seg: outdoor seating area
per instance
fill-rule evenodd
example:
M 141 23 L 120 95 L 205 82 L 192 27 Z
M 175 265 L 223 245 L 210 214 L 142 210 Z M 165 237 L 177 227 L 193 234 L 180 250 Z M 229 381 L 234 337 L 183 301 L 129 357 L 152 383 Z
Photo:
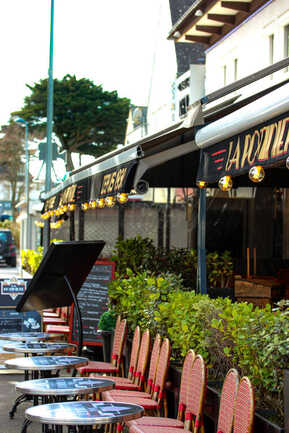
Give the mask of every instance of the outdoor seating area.
M 130 348 L 130 358 L 126 373 L 124 368 L 116 370 L 116 365 L 124 364 L 124 348 L 128 342 L 132 330 L 127 329 L 127 321 L 118 316 L 115 325 L 112 354 L 112 365 L 108 368 L 107 363 L 98 361 L 94 363 L 88 359 L 71 356 L 53 355 L 55 343 L 48 343 L 54 335 L 44 334 L 34 335 L 34 343 L 27 337 L 30 346 L 35 345 L 35 351 L 31 357 L 28 349 L 23 348 L 24 358 L 11 359 L 5 362 L 6 368 L 25 370 L 25 381 L 16 384 L 16 391 L 21 394 L 11 405 L 10 417 L 13 418 L 19 405 L 30 402 L 31 406 L 25 412 L 21 433 L 29 433 L 31 424 L 35 428 L 34 423 L 43 424 L 43 432 L 65 432 L 66 424 L 69 432 L 93 432 L 96 425 L 103 425 L 103 431 L 111 433 L 125 431 L 132 433 L 158 433 L 205 432 L 204 409 L 206 401 L 207 381 L 207 366 L 202 356 L 189 349 L 185 357 L 181 369 L 181 380 L 178 392 L 178 399 L 175 418 L 168 407 L 167 393 L 171 358 L 171 344 L 168 338 L 156 335 L 152 342 L 148 328 L 143 333 L 138 325 L 135 329 Z M 251 433 L 254 416 L 254 393 L 249 378 L 245 377 L 240 378 L 236 369 L 229 369 L 222 387 L 218 417 L 217 432 Z M 15 352 L 15 347 L 25 343 L 25 335 L 13 335 L 7 349 Z M 64 370 L 72 367 L 77 374 L 68 375 Z M 62 344 L 57 350 L 73 349 Z M 117 407 L 119 417 L 112 414 Z M 105 414 L 110 412 L 110 422 Z M 5 334 L 2 338 L 9 339 L 9 335 Z M 47 357 L 50 344 L 51 352 Z M 76 395 L 78 402 L 74 402 Z

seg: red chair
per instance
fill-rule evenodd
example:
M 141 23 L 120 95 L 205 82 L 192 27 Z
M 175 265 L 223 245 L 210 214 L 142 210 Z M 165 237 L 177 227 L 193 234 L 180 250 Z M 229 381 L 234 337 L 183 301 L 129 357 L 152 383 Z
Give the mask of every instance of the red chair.
M 120 390 L 132 390 L 141 391 L 143 388 L 144 378 L 147 365 L 150 345 L 150 335 L 149 330 L 145 330 L 142 337 L 139 350 L 139 354 L 136 367 L 134 367 L 134 356 L 133 352 L 134 342 L 132 345 L 132 353 L 128 375 L 128 377 L 109 376 L 114 381 L 115 385 L 115 389 Z M 97 375 L 93 375 L 90 377 L 102 377 Z
M 230 369 L 226 376 L 223 384 L 220 402 L 217 430 L 218 433 L 231 433 L 232 431 L 233 421 L 237 395 L 239 383 L 239 376 L 237 370 L 233 369 Z
M 191 374 L 189 378 L 185 414 L 184 428 L 150 426 L 132 425 L 129 430 L 129 433 L 186 433 L 189 431 L 197 433 L 203 429 L 203 407 L 205 398 L 206 382 L 206 367 L 203 358 L 199 355 L 197 355 L 194 360 Z
M 70 327 L 71 326 L 67 325 L 69 316 L 70 308 L 68 307 L 63 307 L 58 309 L 60 316 L 57 321 L 56 319 L 52 318 L 45 318 L 44 316 L 43 320 L 44 328 L 45 332 L 56 334 L 60 334 L 68 336 L 70 332 Z
M 187 396 L 188 392 L 193 392 L 193 390 L 189 390 L 188 387 L 189 382 L 192 371 L 193 363 L 195 358 L 195 354 L 193 350 L 189 350 L 185 358 L 182 370 L 182 374 L 180 388 L 179 399 L 178 412 L 177 419 L 167 418 L 163 417 L 145 416 L 135 420 L 129 421 L 125 424 L 130 428 L 130 433 L 134 433 L 136 430 L 132 427 L 137 426 L 171 427 L 184 429 L 184 414 L 186 407 Z
M 148 398 L 144 398 L 142 392 L 128 391 L 107 391 L 102 393 L 102 397 L 104 401 L 119 402 L 124 402 L 141 405 L 146 411 L 150 411 L 159 415 L 163 412 L 167 417 L 167 407 L 164 389 L 169 363 L 170 354 L 171 350 L 169 340 L 165 338 L 161 347 L 158 365 L 156 375 L 155 383 Z M 118 426 L 118 432 L 122 427 L 123 426 Z M 122 396 L 126 392 L 128 396 Z
M 90 361 L 86 367 L 77 368 L 81 376 L 87 376 L 91 373 L 100 373 L 107 374 L 122 375 L 124 374 L 123 367 L 123 353 L 124 343 L 126 338 L 127 328 L 127 322 L 125 318 L 119 322 L 121 323 L 115 328 L 114 342 L 112 351 L 111 362 Z
M 110 398 L 116 395 L 118 398 L 123 397 L 134 397 L 151 398 L 152 396 L 153 389 L 155 382 L 156 374 L 160 353 L 161 338 L 159 334 L 157 334 L 154 343 L 151 356 L 147 384 L 144 392 L 131 390 L 130 389 L 122 390 L 113 390 L 113 394 L 109 394 Z
M 233 429 L 233 433 L 251 433 L 253 428 L 254 408 L 254 392 L 248 377 L 243 377 L 240 382 L 236 400 L 235 413 L 234 418 Z

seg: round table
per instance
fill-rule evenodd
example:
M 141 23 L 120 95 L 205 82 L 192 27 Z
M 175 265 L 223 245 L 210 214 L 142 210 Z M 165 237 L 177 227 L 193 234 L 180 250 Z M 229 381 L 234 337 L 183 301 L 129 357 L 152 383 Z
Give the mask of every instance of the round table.
M 50 372 L 53 370 L 59 370 L 72 367 L 76 368 L 84 366 L 88 364 L 88 359 L 83 357 L 71 356 L 35 356 L 33 357 L 14 358 L 5 361 L 5 366 L 10 369 L 27 370 L 35 372 Z M 36 378 L 37 374 L 33 377 Z
M 19 392 L 27 394 L 42 396 L 52 396 L 56 397 L 61 396 L 86 394 L 110 390 L 114 388 L 114 381 L 109 379 L 109 377 L 104 377 L 103 379 L 86 377 L 59 377 L 57 378 L 44 378 L 36 380 L 25 381 L 17 384 L 15 389 Z
M 39 404 L 38 398 L 40 397 L 41 404 L 51 403 L 61 401 L 66 401 L 67 396 L 77 397 L 75 396 L 95 393 L 99 393 L 104 391 L 114 389 L 114 382 L 108 378 L 99 379 L 101 378 L 71 377 L 60 377 L 58 378 L 51 378 L 34 380 L 21 382 L 16 385 L 16 391 L 26 395 L 34 395 L 34 405 Z M 26 433 L 26 430 L 31 421 L 27 419 L 24 422 L 21 433 Z
M 24 342 L 25 341 L 36 341 L 47 340 L 51 338 L 55 338 L 55 335 L 47 333 L 33 332 L 21 332 L 19 333 L 10 333 L 0 334 L 0 340 L 5 340 L 20 341 Z
M 51 343 L 43 342 L 17 342 L 11 343 L 3 346 L 4 351 L 12 352 L 30 354 L 35 354 L 51 353 L 63 351 L 67 349 L 76 350 L 76 345 L 68 343 L 56 342 Z
M 75 402 L 68 402 L 58 403 L 36 406 L 30 408 L 26 410 L 25 415 L 26 419 L 32 422 L 36 422 L 44 424 L 48 424 L 52 426 L 51 432 L 56 433 L 63 433 L 63 426 L 78 426 L 77 432 L 93 432 L 92 427 L 97 424 L 110 424 L 121 423 L 141 417 L 144 412 L 143 407 L 138 405 L 126 403 L 94 401 L 79 401 Z
M 88 364 L 88 359 L 83 357 L 69 356 L 35 356 L 33 357 L 14 358 L 5 361 L 5 365 L 7 368 L 20 370 L 31 371 L 33 379 L 38 379 L 39 373 L 43 377 L 51 377 L 51 370 L 59 370 L 67 368 L 76 368 L 84 366 Z M 31 399 L 29 395 L 23 394 L 16 399 L 12 408 L 9 414 L 10 418 L 13 418 L 19 404 L 23 402 Z

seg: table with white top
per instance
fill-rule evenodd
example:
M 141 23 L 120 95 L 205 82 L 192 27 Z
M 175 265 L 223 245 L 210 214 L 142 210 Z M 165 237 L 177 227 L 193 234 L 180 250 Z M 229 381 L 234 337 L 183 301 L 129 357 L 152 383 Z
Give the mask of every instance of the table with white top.
M 26 410 L 25 416 L 28 421 L 49 425 L 49 431 L 52 433 L 64 433 L 66 426 L 69 432 L 82 433 L 94 433 L 93 426 L 97 425 L 112 424 L 121 424 L 127 421 L 139 418 L 144 414 L 144 407 L 137 405 L 128 403 L 95 401 L 76 401 L 72 402 L 66 402 L 41 405 L 32 407 Z
M 46 333 L 40 332 L 21 332 L 17 333 L 8 333 L 0 334 L 0 340 L 23 341 L 21 342 L 34 341 L 43 341 L 55 338 L 55 334 Z
M 108 379 L 109 377 L 100 378 L 80 377 L 59 377 L 57 378 L 46 378 L 35 380 L 21 382 L 16 385 L 16 391 L 26 395 L 32 395 L 34 398 L 34 405 L 39 404 L 39 399 L 41 404 L 51 403 L 65 401 L 69 398 L 75 399 L 77 397 L 83 398 L 83 396 L 90 394 L 98 393 L 109 390 L 114 389 L 114 381 Z M 21 433 L 26 433 L 26 430 L 31 421 L 26 419 L 22 428 Z M 45 426 L 43 430 L 45 431 Z
M 60 370 L 68 368 L 76 368 L 84 366 L 88 364 L 88 359 L 83 357 L 71 356 L 36 356 L 32 357 L 15 358 L 4 361 L 6 368 L 14 369 L 19 370 L 29 371 L 33 379 L 38 379 L 39 376 L 47 378 L 52 376 L 52 371 L 59 373 Z M 16 411 L 18 405 L 24 401 L 31 400 L 31 396 L 24 394 L 16 399 L 12 408 L 9 414 L 10 418 L 13 418 L 14 414 Z
M 74 351 L 77 346 L 73 344 L 60 342 L 35 342 L 15 342 L 3 345 L 3 350 L 10 352 L 23 353 L 27 355 L 32 354 L 37 354 L 54 353 L 61 352 L 67 350 Z

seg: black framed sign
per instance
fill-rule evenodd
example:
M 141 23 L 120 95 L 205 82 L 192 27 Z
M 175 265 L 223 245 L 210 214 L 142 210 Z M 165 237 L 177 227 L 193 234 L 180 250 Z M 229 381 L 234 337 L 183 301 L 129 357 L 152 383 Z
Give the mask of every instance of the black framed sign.
M 90 272 L 78 293 L 77 298 L 81 312 L 83 328 L 83 344 L 93 346 L 98 345 L 102 345 L 101 337 L 98 335 L 97 330 L 99 319 L 103 312 L 107 310 L 108 302 L 108 284 L 114 279 L 115 269 L 115 263 L 106 261 L 96 261 Z M 76 344 L 78 339 L 78 334 L 77 319 L 73 307 L 70 319 L 70 330 L 71 328 L 70 342 Z

